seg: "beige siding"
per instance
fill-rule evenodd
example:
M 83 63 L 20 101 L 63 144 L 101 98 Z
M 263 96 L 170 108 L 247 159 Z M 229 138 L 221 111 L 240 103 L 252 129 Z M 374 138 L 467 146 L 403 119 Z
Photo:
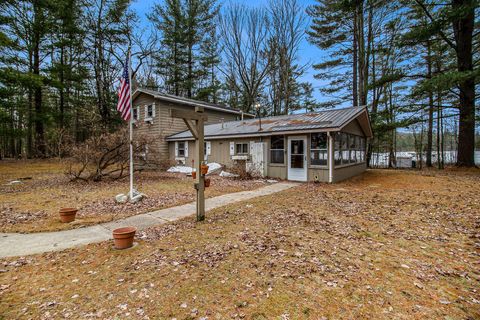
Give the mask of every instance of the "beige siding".
M 268 165 L 268 169 L 267 173 L 268 177 L 285 180 L 287 179 L 287 166 L 285 165 L 281 166 L 273 165 Z
M 168 136 L 188 129 L 182 119 L 170 118 L 170 109 L 189 110 L 194 110 L 193 106 L 185 106 L 163 101 L 159 99 L 155 99 L 149 95 L 142 93 L 133 101 L 133 107 L 139 107 L 139 120 L 136 122 L 134 132 L 136 133 L 149 134 L 155 138 L 155 143 L 148 148 L 154 148 L 158 152 L 160 161 L 174 158 L 175 156 L 169 149 L 169 144 L 164 140 Z M 238 115 L 230 113 L 226 113 L 219 111 L 206 109 L 205 112 L 208 116 L 208 123 L 217 123 L 223 120 L 228 121 L 237 120 Z M 145 105 L 155 103 L 155 116 L 152 124 L 145 123 Z M 194 148 L 193 144 L 189 148 L 189 157 Z
M 328 182 L 328 177 L 329 173 L 328 172 L 328 168 L 314 168 L 310 167 L 308 171 L 308 181 L 315 181 L 324 182 Z M 318 179 L 318 180 L 315 179 L 315 175 Z
M 342 129 L 341 131 L 361 136 L 363 136 L 365 135 L 361 127 L 356 119 L 355 120 L 351 122 Z
M 338 182 L 363 173 L 366 169 L 366 164 L 364 163 L 359 163 L 359 164 L 344 166 L 346 167 L 336 167 L 334 171 L 333 180 L 333 182 Z
M 207 156 L 207 162 L 216 162 L 224 165 L 228 168 L 233 166 L 234 162 L 230 154 L 230 142 L 241 143 L 249 143 L 252 141 L 260 141 L 260 139 L 233 139 L 225 140 L 205 140 L 210 142 L 211 146 L 211 154 Z M 195 141 L 188 141 L 188 156 L 185 160 L 186 165 L 191 165 L 191 161 L 195 158 Z M 170 159 L 175 161 L 175 142 L 170 142 L 169 145 Z
M 161 141 L 156 137 L 160 136 L 160 122 L 158 117 L 159 111 L 159 106 L 156 104 L 154 98 L 150 96 L 142 93 L 134 100 L 132 104 L 134 108 L 138 108 L 138 120 L 134 124 L 134 135 L 140 134 L 143 135 L 147 135 L 154 138 L 154 143 L 148 146 L 150 150 L 157 152 L 160 150 Z M 155 103 L 155 116 L 153 119 L 152 123 L 145 123 L 145 105 L 153 104 Z M 164 158 L 158 159 L 163 160 Z

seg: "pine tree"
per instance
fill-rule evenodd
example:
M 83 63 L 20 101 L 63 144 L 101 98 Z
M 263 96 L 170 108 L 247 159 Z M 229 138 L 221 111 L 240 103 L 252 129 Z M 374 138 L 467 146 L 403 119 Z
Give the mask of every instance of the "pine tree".
M 214 24 L 214 19 L 219 12 L 214 0 L 167 0 L 163 5 L 157 4 L 154 7 L 153 13 L 149 15 L 149 19 L 153 22 L 154 26 L 161 32 L 161 42 L 162 50 L 155 58 L 157 62 L 157 71 L 164 80 L 164 86 L 168 92 L 176 95 L 185 96 L 190 98 L 195 96 L 203 76 L 201 61 L 209 58 L 207 57 L 203 58 L 201 54 L 210 54 L 205 52 L 206 41 L 216 41 L 216 37 L 209 40 L 210 32 Z

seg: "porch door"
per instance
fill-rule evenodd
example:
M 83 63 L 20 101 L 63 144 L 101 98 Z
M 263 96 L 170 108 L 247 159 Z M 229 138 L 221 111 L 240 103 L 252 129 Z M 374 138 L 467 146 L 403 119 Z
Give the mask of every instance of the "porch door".
M 288 180 L 301 181 L 307 181 L 307 160 L 306 156 L 307 142 L 307 136 L 294 136 L 292 137 L 288 137 Z

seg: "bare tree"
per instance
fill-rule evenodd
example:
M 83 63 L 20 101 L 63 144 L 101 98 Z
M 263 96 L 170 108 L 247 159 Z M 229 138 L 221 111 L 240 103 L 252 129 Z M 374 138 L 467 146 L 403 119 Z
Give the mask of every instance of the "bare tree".
M 297 0 L 280 0 L 276 1 L 270 0 L 269 5 L 269 10 L 271 21 L 269 48 L 271 64 L 269 75 L 269 86 L 270 96 L 273 106 L 273 114 L 288 114 L 295 96 L 295 90 L 299 90 L 300 87 L 297 82 L 298 78 L 302 75 L 306 66 L 299 66 L 296 62 L 298 58 L 298 53 L 301 42 L 304 38 L 306 30 L 306 16 L 302 7 Z
M 226 9 L 225 13 L 219 17 L 220 32 L 223 43 L 224 54 L 227 62 L 224 66 L 222 71 L 230 81 L 227 81 L 237 89 L 242 95 L 241 108 L 246 112 L 251 112 L 254 103 L 258 99 L 265 84 L 270 65 L 270 60 L 267 52 L 268 44 L 268 19 L 266 10 L 262 9 L 251 9 L 244 6 L 236 4 Z

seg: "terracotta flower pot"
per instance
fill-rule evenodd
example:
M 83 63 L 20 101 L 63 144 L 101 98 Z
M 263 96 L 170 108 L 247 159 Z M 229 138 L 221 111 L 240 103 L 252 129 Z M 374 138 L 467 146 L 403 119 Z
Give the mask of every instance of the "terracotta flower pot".
M 69 223 L 74 221 L 78 210 L 75 208 L 61 208 L 59 211 L 61 222 L 65 223 Z
M 206 175 L 208 172 L 208 165 L 201 165 L 201 173 L 202 175 Z
M 192 178 L 195 179 L 196 179 L 196 172 L 194 171 L 192 171 Z
M 205 181 L 205 187 L 210 187 L 211 178 L 210 180 L 210 178 L 206 178 Z
M 133 242 L 136 231 L 136 227 L 124 227 L 113 230 L 114 245 L 116 249 L 125 249 L 129 248 L 133 246 Z

